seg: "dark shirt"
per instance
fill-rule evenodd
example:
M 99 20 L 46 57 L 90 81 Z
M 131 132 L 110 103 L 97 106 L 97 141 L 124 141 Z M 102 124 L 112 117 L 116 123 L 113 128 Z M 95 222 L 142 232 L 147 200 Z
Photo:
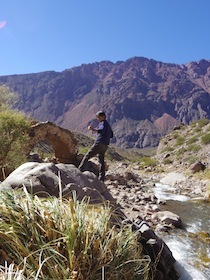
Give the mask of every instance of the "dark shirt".
M 95 143 L 100 143 L 98 142 L 105 144 L 105 145 L 109 145 L 111 137 L 112 139 L 113 137 L 113 132 L 110 125 L 107 121 L 108 120 L 103 120 L 105 121 L 100 122 L 97 128 L 97 134 L 96 138 Z

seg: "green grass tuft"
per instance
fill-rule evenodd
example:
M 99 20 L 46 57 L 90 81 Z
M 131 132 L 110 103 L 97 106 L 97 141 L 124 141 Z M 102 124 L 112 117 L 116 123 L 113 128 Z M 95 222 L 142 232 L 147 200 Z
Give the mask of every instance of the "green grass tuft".
M 25 189 L 25 193 L 1 192 L 0 197 L 0 239 L 1 249 L 4 254 L 4 258 L 9 265 L 0 267 L 0 279 L 16 279 L 14 278 L 3 278 L 10 270 L 11 275 L 18 275 L 20 280 L 25 279 L 102 279 L 102 275 L 105 275 L 106 279 L 148 279 L 150 261 L 149 257 L 142 254 L 142 248 L 137 241 L 137 237 L 128 226 L 123 226 L 117 227 L 110 222 L 113 213 L 108 204 L 93 206 L 89 205 L 88 201 L 79 202 L 75 199 L 64 200 L 52 197 L 41 199 L 36 196 L 32 198 Z
M 201 138 L 202 143 L 206 145 L 209 144 L 210 144 L 210 133 L 206 134 Z

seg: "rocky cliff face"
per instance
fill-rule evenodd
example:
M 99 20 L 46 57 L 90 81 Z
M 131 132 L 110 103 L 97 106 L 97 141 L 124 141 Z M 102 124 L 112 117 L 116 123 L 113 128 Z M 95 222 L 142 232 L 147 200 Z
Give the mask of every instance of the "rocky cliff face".
M 210 118 L 210 61 L 203 60 L 182 65 L 164 63 L 141 57 L 136 57 L 123 61 L 113 62 L 106 61 L 90 64 L 86 64 L 59 72 L 45 72 L 33 74 L 5 76 L 0 77 L 0 84 L 6 84 L 20 96 L 20 101 L 17 108 L 41 121 L 50 121 L 70 130 L 87 133 L 87 124 L 95 124 L 95 112 L 100 109 L 104 109 L 114 130 L 116 144 L 125 148 L 133 147 L 140 148 L 151 146 L 157 146 L 161 137 L 181 122 L 185 124 L 203 118 Z

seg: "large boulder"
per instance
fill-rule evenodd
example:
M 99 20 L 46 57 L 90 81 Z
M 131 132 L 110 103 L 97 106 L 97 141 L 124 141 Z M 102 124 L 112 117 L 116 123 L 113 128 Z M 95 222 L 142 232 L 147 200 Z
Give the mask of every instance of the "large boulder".
M 140 219 L 138 219 L 133 222 L 129 221 L 123 221 L 132 224 L 132 229 L 137 235 L 138 240 L 141 244 L 143 248 L 143 252 L 147 255 L 149 255 L 151 260 L 152 265 L 155 269 L 149 273 L 149 279 L 160 280 L 179 280 L 179 275 L 175 268 L 176 261 L 173 256 L 172 253 L 164 241 L 156 235 L 154 231 L 150 228 L 146 222 Z
M 89 196 L 91 200 L 91 203 L 97 202 L 101 202 L 107 200 L 114 202 L 114 199 L 107 189 L 106 185 L 97 178 L 96 175 L 88 171 L 81 172 L 72 164 L 68 164 L 58 163 L 60 164 L 49 163 L 27 162 L 20 166 L 7 177 L 0 185 L 0 190 L 5 189 L 18 189 L 24 186 L 26 187 L 29 193 L 36 194 L 40 196 L 50 196 L 48 195 L 59 197 L 61 191 L 63 196 L 67 198 L 71 196 L 75 192 L 78 199 L 80 200 L 84 198 L 85 196 Z
M 203 164 L 203 163 L 199 161 L 200 162 L 198 162 L 191 166 L 192 173 L 201 172 L 199 171 L 204 171 L 206 168 L 205 164 Z
M 157 219 L 161 221 L 163 223 L 167 225 L 170 225 L 174 227 L 181 228 L 182 226 L 182 222 L 180 217 L 176 214 L 169 211 L 160 211 L 158 212 L 153 214 L 152 217 L 153 219 Z
M 182 181 L 182 183 L 187 181 L 187 177 L 184 174 L 176 172 L 171 172 L 169 173 L 160 180 L 160 183 L 167 185 L 174 186 L 177 184 L 181 183 Z
M 76 159 L 77 151 L 77 141 L 74 136 L 72 132 L 68 130 L 58 126 L 51 122 L 47 121 L 48 122 L 40 122 L 35 124 L 30 127 L 29 134 L 30 140 L 27 148 L 25 153 L 29 155 L 31 151 L 39 142 L 44 140 L 50 143 L 51 144 L 55 154 L 55 157 L 62 163 L 73 163 L 73 164 L 77 163 L 77 157 Z
M 120 219 L 124 224 L 127 218 L 108 190 L 105 184 L 99 180 L 95 174 L 89 171 L 81 172 L 72 164 L 65 164 L 61 163 L 57 164 L 51 163 L 27 162 L 19 167 L 8 176 L 0 185 L 0 191 L 6 189 L 21 189 L 24 185 L 30 193 L 44 197 L 49 195 L 59 197 L 62 193 L 62 196 L 68 198 L 76 195 L 77 199 L 80 200 L 87 196 L 90 198 L 90 203 L 100 203 L 106 201 L 110 201 L 115 214 L 111 219 L 111 223 L 119 223 Z M 158 238 L 152 229 L 143 221 L 141 220 L 134 222 L 128 221 L 132 224 L 132 228 L 138 236 L 138 242 L 142 245 L 144 253 L 150 257 L 155 272 L 156 272 L 154 280 L 177 280 L 178 278 L 177 274 L 174 268 L 175 259 L 173 257 L 171 252 L 164 242 Z M 127 173 L 128 179 L 131 179 L 131 175 Z

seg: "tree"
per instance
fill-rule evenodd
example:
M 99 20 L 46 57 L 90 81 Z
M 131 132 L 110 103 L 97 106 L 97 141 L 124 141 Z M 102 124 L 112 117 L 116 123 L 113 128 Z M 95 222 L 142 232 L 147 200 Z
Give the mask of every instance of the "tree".
M 1 86 L 0 89 L 0 180 L 4 179 L 7 175 L 15 169 L 21 164 L 26 161 L 26 157 L 24 151 L 26 146 L 28 142 L 29 137 L 27 132 L 30 127 L 30 119 L 24 115 L 24 114 L 13 109 L 11 109 L 11 104 L 14 104 L 15 95 L 8 90 L 5 86 Z
M 13 92 L 11 92 L 11 91 L 7 86 L 3 85 L 1 85 L 0 88 L 0 110 L 5 110 L 7 108 L 11 108 L 9 109 L 13 108 L 13 106 L 17 103 L 18 99 L 17 95 Z

